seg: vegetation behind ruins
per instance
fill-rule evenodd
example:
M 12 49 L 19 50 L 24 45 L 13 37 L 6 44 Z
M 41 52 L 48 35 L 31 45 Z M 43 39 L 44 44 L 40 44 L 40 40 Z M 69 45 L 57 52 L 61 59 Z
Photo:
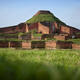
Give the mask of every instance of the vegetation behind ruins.
M 80 80 L 80 75 L 79 77 L 80 71 L 80 50 L 42 50 L 44 49 L 40 50 L 20 50 L 8 49 L 4 48 L 6 49 L 0 49 L 0 79 L 3 80 Z

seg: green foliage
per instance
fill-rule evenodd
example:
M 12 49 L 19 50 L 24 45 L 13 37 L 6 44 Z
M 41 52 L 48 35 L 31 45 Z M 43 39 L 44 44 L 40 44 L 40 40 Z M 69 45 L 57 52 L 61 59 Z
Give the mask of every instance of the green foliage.
M 41 37 L 42 35 L 43 34 L 37 33 L 35 34 L 34 32 L 33 36 L 36 37 Z
M 0 36 L 16 36 L 26 34 L 24 33 L 21 32 L 13 34 L 6 33 L 8 34 L 4 33 L 0 33 Z
M 80 32 L 75 33 L 78 34 L 80 34 Z
M 42 22 L 56 22 L 62 24 L 66 25 L 64 24 L 66 23 L 64 23 L 54 16 L 55 15 L 49 14 L 40 14 L 36 16 L 34 16 L 30 19 L 25 22 L 29 24 L 31 23 Z
M 80 39 L 70 39 L 66 41 L 72 41 L 73 43 L 80 44 Z
M 80 80 L 80 50 L 21 50 L 5 49 L 0 49 L 0 80 Z
M 37 30 L 35 29 L 31 30 L 30 29 L 29 33 L 36 34 Z
M 0 36 L 18 36 L 19 33 L 11 34 L 7 34 L 9 33 L 5 34 L 7 33 L 0 33 Z
M 0 41 L 5 42 L 16 41 L 17 42 L 21 41 L 25 41 L 25 40 L 13 39 L 0 39 Z

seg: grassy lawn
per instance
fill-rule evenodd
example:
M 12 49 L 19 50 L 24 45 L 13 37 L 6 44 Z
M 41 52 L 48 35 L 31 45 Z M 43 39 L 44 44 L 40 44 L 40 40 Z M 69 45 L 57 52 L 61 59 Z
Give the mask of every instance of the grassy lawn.
M 0 80 L 80 80 L 80 50 L 22 50 L 6 49 L 2 49 L 1 47 L 0 52 Z

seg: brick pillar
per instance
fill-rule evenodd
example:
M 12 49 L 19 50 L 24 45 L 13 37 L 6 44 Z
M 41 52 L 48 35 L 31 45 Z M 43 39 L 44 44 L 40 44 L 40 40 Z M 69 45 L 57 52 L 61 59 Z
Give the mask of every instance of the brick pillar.
M 8 48 L 12 47 L 11 46 L 11 42 L 8 42 Z

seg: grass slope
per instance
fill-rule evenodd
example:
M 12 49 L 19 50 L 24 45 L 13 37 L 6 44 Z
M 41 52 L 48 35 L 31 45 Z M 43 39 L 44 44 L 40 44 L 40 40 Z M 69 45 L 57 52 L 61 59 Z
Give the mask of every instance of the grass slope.
M 80 73 L 80 50 L 21 50 L 5 49 L 0 49 L 0 80 L 80 80 L 80 75 L 79 77 Z
M 65 23 L 64 23 L 57 18 L 52 14 L 41 14 L 34 16 L 30 19 L 25 22 L 29 24 L 31 23 L 42 22 L 55 22 L 65 25 Z

